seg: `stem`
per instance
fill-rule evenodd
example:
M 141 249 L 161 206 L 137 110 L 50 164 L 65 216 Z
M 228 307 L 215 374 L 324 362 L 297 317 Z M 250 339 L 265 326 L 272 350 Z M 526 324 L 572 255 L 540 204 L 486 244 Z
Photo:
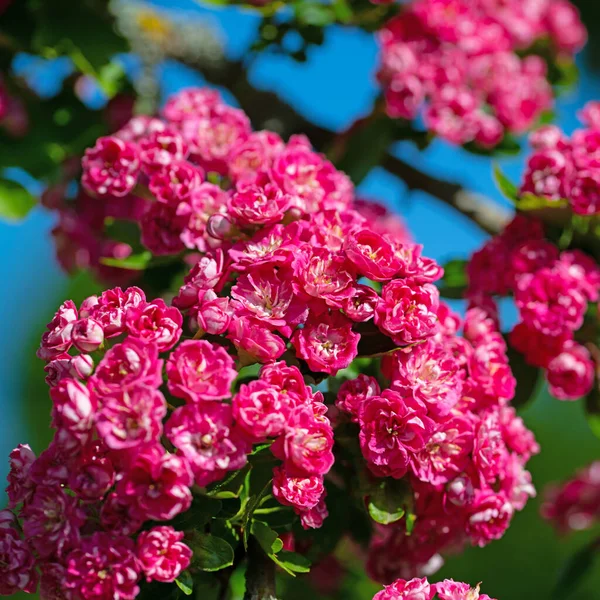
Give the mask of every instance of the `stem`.
M 255 538 L 251 536 L 248 542 L 246 579 L 246 591 L 244 596 L 244 600 L 277 600 L 276 593 L 275 570 L 275 564 L 264 552 Z

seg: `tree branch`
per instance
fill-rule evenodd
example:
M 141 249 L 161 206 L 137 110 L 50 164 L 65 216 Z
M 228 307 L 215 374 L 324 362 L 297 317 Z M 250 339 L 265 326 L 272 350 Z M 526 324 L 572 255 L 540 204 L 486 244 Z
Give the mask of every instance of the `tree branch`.
M 248 541 L 246 580 L 246 588 L 244 600 L 276 600 L 275 564 L 265 553 L 255 538 L 251 535 Z

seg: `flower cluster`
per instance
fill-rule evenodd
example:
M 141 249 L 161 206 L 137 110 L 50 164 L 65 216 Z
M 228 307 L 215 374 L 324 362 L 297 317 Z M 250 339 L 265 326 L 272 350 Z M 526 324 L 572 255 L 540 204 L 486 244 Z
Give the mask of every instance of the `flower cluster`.
M 553 524 L 557 530 L 563 533 L 588 529 L 597 524 L 600 519 L 600 461 L 596 461 L 577 473 L 573 478 L 559 486 L 555 484 L 546 490 L 545 500 L 541 510 L 542 516 Z
M 536 441 L 509 405 L 516 385 L 490 307 L 470 309 L 460 337 L 461 319 L 440 302 L 436 283 L 444 271 L 408 239 L 402 226 L 382 209 L 355 201 L 350 181 L 298 136 L 285 143 L 270 132 L 252 132 L 244 114 L 223 104 L 216 93 L 204 89 L 183 91 L 166 102 L 163 120 L 136 117 L 115 135 L 99 139 L 83 160 L 82 184 L 96 204 L 125 210 L 139 204 L 142 240 L 153 256 L 190 251 L 191 268 L 170 302 L 147 299 L 143 289 L 114 287 L 77 305 L 70 300 L 61 305 L 43 336 L 38 355 L 46 364 L 55 439 L 37 458 L 27 445 L 12 452 L 7 520 L 6 548 L 20 548 L 13 561 L 0 561 L 0 569 L 8 572 L 11 590 L 35 588 L 38 577 L 43 596 L 80 600 L 129 599 L 138 596 L 140 579 L 170 583 L 194 561 L 194 518 L 183 515 L 240 475 L 247 493 L 258 460 L 269 476 L 258 496 L 245 498 L 243 517 L 231 517 L 230 532 L 240 545 L 252 531 L 252 510 L 285 512 L 305 529 L 321 527 L 327 515 L 327 486 L 344 480 L 346 464 L 334 465 L 334 427 L 353 427 L 356 463 L 351 474 L 383 483 L 403 479 L 414 525 L 408 518 L 377 530 L 370 548 L 371 574 L 386 583 L 408 571 L 416 574 L 440 552 L 467 542 L 482 546 L 503 534 L 512 516 L 535 493 L 524 464 L 537 449 Z M 367 360 L 371 370 L 341 384 L 337 398 L 329 384 L 355 371 Z
M 512 293 L 519 313 L 519 321 L 510 334 L 510 344 L 523 354 L 528 364 L 545 369 L 551 393 L 562 401 L 576 399 L 590 392 L 594 380 L 595 366 L 589 351 L 574 339 L 574 334 L 583 326 L 588 303 L 597 303 L 600 291 L 600 269 L 592 258 L 579 250 L 560 250 L 544 237 L 543 225 L 538 221 L 519 214 L 501 233 L 490 240 L 472 256 L 467 269 L 469 280 L 468 297 L 473 300 Z
M 493 318 L 483 308 L 472 308 L 466 314 L 463 337 L 456 336 L 461 320 L 442 303 L 438 312 L 441 330 L 426 342 L 388 354 L 383 359 L 382 370 L 390 386 L 382 391 L 374 378 L 364 375 L 343 384 L 338 395 L 337 406 L 359 424 L 360 446 L 371 476 L 409 479 L 411 491 L 404 500 L 412 509 L 414 528 L 405 518 L 393 524 L 378 527 L 371 542 L 367 570 L 374 579 L 387 583 L 399 576 L 418 575 L 427 564 L 430 570 L 441 563 L 439 553 L 468 544 L 482 546 L 502 536 L 516 511 L 521 510 L 535 491 L 524 465 L 539 449 L 531 433 L 508 403 L 514 394 L 515 384 L 506 355 L 506 346 Z
M 521 196 L 531 195 L 546 199 L 549 207 L 562 205 L 566 201 L 575 214 L 584 216 L 600 214 L 600 102 L 593 101 L 587 104 L 579 115 L 586 128 L 576 130 L 570 137 L 566 135 L 555 125 L 547 125 L 531 134 L 530 139 L 533 151 L 529 158 L 520 191 Z
M 399 579 L 391 584 L 386 586 L 374 596 L 373 600 L 432 600 L 436 598 L 440 600 L 493 600 L 489 595 L 480 593 L 480 586 L 479 584 L 473 588 L 468 584 L 447 579 L 435 584 L 430 584 L 426 578 L 419 579 L 415 578 L 410 580 Z
M 533 126 L 553 104 L 553 91 L 548 79 L 548 65 L 541 55 L 530 53 L 523 57 L 522 52 L 543 43 L 549 45 L 545 52 L 555 60 L 556 55 L 569 56 L 581 48 L 586 39 L 586 31 L 574 6 L 567 0 L 550 0 L 518 2 L 502 2 L 495 0 L 413 0 L 383 28 L 379 35 L 382 56 L 379 78 L 384 87 L 387 112 L 391 117 L 413 120 L 422 112 L 426 129 L 452 143 L 461 145 L 475 142 L 479 147 L 492 148 L 498 145 L 507 133 L 521 133 Z

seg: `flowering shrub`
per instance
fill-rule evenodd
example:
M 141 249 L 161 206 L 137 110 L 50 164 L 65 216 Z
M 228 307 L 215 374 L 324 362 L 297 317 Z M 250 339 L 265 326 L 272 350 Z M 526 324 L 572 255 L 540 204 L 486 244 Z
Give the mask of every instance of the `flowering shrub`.
M 545 501 L 542 507 L 542 516 L 553 524 L 559 532 L 564 533 L 588 529 L 597 524 L 600 517 L 600 462 L 596 461 L 581 470 L 570 480 L 560 485 L 552 485 L 545 491 Z
M 494 600 L 486 594 L 480 594 L 479 590 L 480 584 L 473 588 L 468 584 L 457 582 L 451 579 L 447 579 L 437 584 L 430 584 L 426 578 L 420 579 L 415 578 L 408 581 L 400 579 L 389 585 L 375 595 L 373 600 L 430 600 L 437 598 L 440 600 Z
M 139 287 L 115 287 L 75 305 L 70 299 L 60 306 L 42 338 L 38 354 L 45 362 L 52 407 L 53 442 L 37 458 L 25 444 L 12 452 L 4 538 L 12 560 L 5 561 L 10 593 L 18 589 L 57 590 L 67 599 L 132 598 L 153 592 L 148 582 L 174 583 L 187 590 L 206 573 L 235 566 L 247 558 L 249 590 L 255 562 L 262 557 L 291 574 L 308 571 L 308 560 L 326 555 L 336 547 L 307 546 L 303 531 L 327 527 L 328 511 L 351 510 L 370 532 L 367 568 L 372 577 L 386 584 L 401 576 L 416 576 L 441 564 L 441 553 L 469 544 L 482 546 L 502 536 L 513 516 L 536 493 L 524 465 L 539 446 L 509 403 L 516 388 L 495 314 L 488 303 L 469 309 L 463 322 L 441 301 L 435 283 L 444 273 L 434 261 L 421 255 L 421 247 L 401 237 L 394 221 L 364 218 L 355 209 L 351 182 L 298 136 L 286 143 L 270 132 L 252 132 L 242 111 L 224 106 L 215 92 L 188 89 L 167 101 L 163 120 L 136 117 L 114 136 L 100 139 L 84 156 L 82 183 L 96 203 L 143 204 L 142 239 L 153 257 L 187 251 L 191 267 L 170 303 L 148 297 Z M 478 593 L 464 585 L 447 582 L 430 587 L 443 599 Z M 290 537 L 298 537 L 300 554 L 289 551 Z M 344 493 L 345 503 L 326 502 Z
M 544 113 L 552 109 L 554 95 L 551 84 L 555 82 L 556 71 L 570 63 L 572 57 L 585 43 L 587 35 L 576 9 L 568 0 L 551 0 L 516 2 L 501 2 L 494 0 L 412 0 L 378 32 L 381 51 L 380 80 L 384 88 L 386 111 L 390 117 L 411 120 L 421 115 L 427 130 L 454 144 L 463 145 L 474 144 L 487 150 L 500 145 L 512 134 L 520 134 L 536 124 Z

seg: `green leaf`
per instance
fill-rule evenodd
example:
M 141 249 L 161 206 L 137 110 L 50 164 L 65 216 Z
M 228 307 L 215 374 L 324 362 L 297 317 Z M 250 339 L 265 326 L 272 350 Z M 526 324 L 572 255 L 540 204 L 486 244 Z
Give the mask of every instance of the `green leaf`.
M 519 195 L 517 186 L 505 175 L 496 163 L 493 167 L 493 177 L 498 188 L 506 198 L 516 203 Z
M 584 579 L 592 570 L 595 561 L 600 553 L 600 540 L 596 539 L 591 543 L 578 550 L 573 556 L 569 558 L 563 566 L 559 574 L 557 583 L 554 589 L 552 598 L 556 600 L 562 600 L 574 592 Z
M 256 538 L 264 551 L 268 555 L 275 554 L 283 548 L 283 543 L 276 532 L 271 529 L 267 524 L 261 521 L 253 521 L 251 528 L 251 532 Z
M 299 554 L 288 551 L 282 550 L 276 555 L 271 555 L 272 560 L 285 571 L 294 577 L 296 573 L 308 573 L 310 570 L 311 562 L 305 557 Z
M 130 270 L 144 270 L 148 267 L 152 257 L 152 253 L 148 251 L 141 252 L 143 253 L 132 255 L 123 259 L 108 257 L 100 257 L 100 263 L 106 266 Z
M 515 395 L 511 403 L 515 408 L 519 408 L 525 405 L 536 396 L 536 391 L 540 375 L 540 370 L 526 362 L 522 353 L 518 352 L 510 346 L 508 346 L 507 354 L 512 372 L 516 381 L 516 388 Z
M 541 210 L 547 208 L 564 208 L 568 206 L 568 200 L 565 199 L 553 200 L 535 195 L 530 193 L 525 193 L 520 195 L 516 202 L 516 206 L 518 210 L 525 211 Z
M 184 594 L 190 596 L 193 592 L 193 587 L 194 583 L 193 579 L 191 575 L 188 571 L 184 571 L 175 581 L 178 587 L 182 590 Z
M 556 79 L 553 83 L 558 86 L 565 87 L 572 87 L 578 82 L 579 76 L 578 68 L 575 61 L 567 57 L 560 57 L 556 62 L 554 66 L 556 71 Z
M 593 434 L 600 440 L 600 391 L 598 388 L 598 382 L 596 382 L 594 387 L 585 400 L 585 410 L 587 421 Z
M 36 199 L 20 184 L 8 179 L 0 178 L 0 218 L 7 221 L 16 222 L 25 218 L 30 211 L 36 204 Z
M 240 470 L 233 472 L 223 480 L 213 485 L 206 491 L 206 495 L 218 499 L 228 499 L 239 498 L 242 492 L 246 478 L 251 469 L 251 465 L 248 464 Z
M 438 286 L 441 295 L 447 298 L 456 299 L 463 299 L 468 283 L 468 278 L 466 270 L 469 261 L 462 259 L 453 259 L 444 264 L 444 275 Z
M 335 13 L 330 6 L 324 5 L 318 2 L 308 2 L 304 1 L 298 2 L 294 5 L 296 13 L 296 17 L 299 23 L 303 25 L 309 25 L 317 27 L 323 27 L 335 22 Z
M 386 525 L 399 521 L 405 514 L 408 490 L 406 484 L 400 481 L 392 479 L 386 479 L 377 483 L 370 492 L 367 504 L 368 512 L 372 519 L 378 523 Z
M 234 553 L 233 549 L 229 543 L 223 539 L 209 534 L 196 534 L 190 542 L 187 542 L 194 554 L 192 565 L 202 571 L 213 572 L 226 568 L 232 565 L 234 561 Z
M 173 526 L 178 530 L 184 531 L 189 530 L 197 530 L 207 523 L 221 511 L 222 505 L 221 501 L 208 497 L 194 497 L 191 507 L 186 511 L 176 516 L 173 522 Z
M 345 151 L 337 163 L 337 167 L 348 174 L 353 181 L 357 185 L 367 176 L 371 169 L 379 164 L 396 136 L 396 130 L 391 120 L 385 116 L 373 119 L 368 122 L 358 124 L 352 134 L 347 138 Z

